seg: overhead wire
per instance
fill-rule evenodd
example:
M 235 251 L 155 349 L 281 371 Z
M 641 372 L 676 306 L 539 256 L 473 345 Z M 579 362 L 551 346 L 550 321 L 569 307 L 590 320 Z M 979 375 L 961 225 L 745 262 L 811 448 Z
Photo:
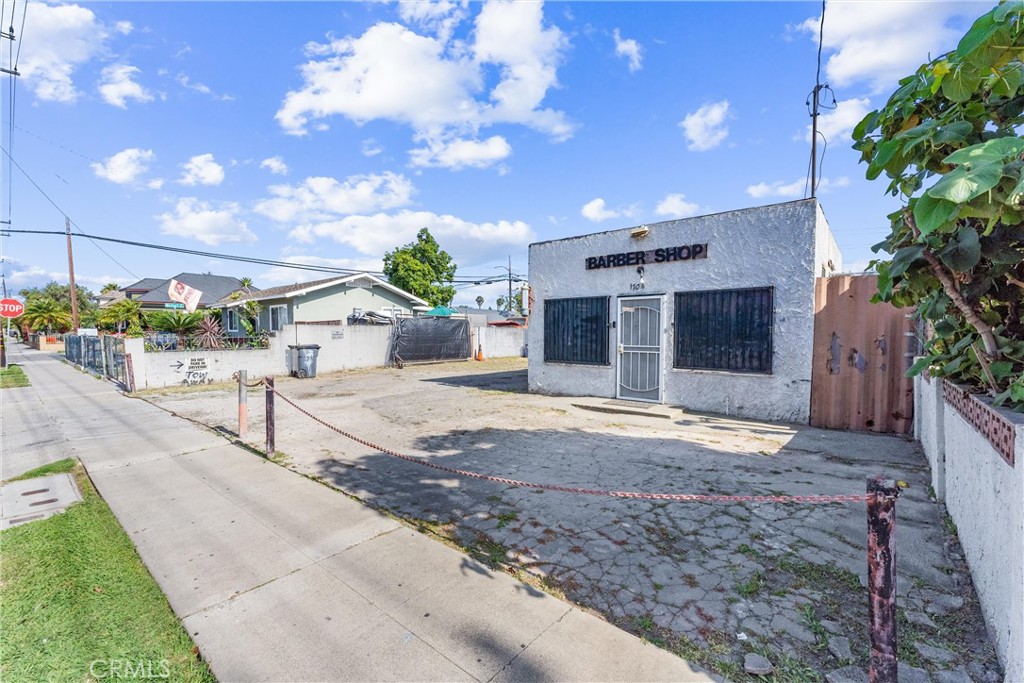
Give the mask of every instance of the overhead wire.
M 47 200 L 58 212 L 66 218 L 70 225 L 74 226 L 82 236 L 88 237 L 80 227 L 39 185 L 23 167 L 16 161 L 8 150 L 4 147 L 0 145 L 0 149 L 7 158 L 29 181 Z M 98 244 L 94 240 L 90 239 L 91 243 L 112 261 L 129 274 L 138 279 L 140 279 L 138 275 L 133 272 L 104 249 Z M 8 232 L 14 232 L 9 229 Z

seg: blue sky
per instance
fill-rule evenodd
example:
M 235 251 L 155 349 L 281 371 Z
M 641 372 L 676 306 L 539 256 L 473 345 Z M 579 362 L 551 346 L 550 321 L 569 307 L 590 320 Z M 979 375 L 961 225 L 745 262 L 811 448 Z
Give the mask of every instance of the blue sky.
M 63 230 L 65 212 L 83 233 L 264 259 L 380 271 L 384 252 L 409 241 L 425 225 L 459 264 L 458 276 L 499 278 L 510 256 L 514 272 L 526 274 L 528 243 L 676 218 L 803 198 L 809 155 L 809 118 L 805 101 L 814 84 L 820 4 L 800 2 L 309 2 L 127 2 L 66 4 L 28 3 L 22 31 L 23 2 L 3 1 L 3 27 L 15 24 L 18 77 L 12 106 L 11 83 L 3 83 L 3 144 L 25 173 L 3 160 L 2 215 L 17 230 Z M 898 201 L 884 195 L 884 181 L 867 182 L 848 133 L 864 114 L 882 104 L 897 80 L 931 57 L 948 50 L 989 3 L 883 2 L 830 2 L 826 11 L 822 80 L 832 86 L 839 104 L 820 119 L 828 142 L 819 197 L 850 271 L 865 267 Z M 76 279 L 89 288 L 188 271 L 246 276 L 262 287 L 321 278 L 320 273 L 99 243 L 74 240 Z M 1 240 L 8 290 L 68 279 L 65 240 L 54 236 L 14 234 Z M 455 303 L 468 303 L 481 294 L 491 305 L 506 285 L 460 286 Z M 12 66 L 9 41 L 2 42 L 2 66 Z

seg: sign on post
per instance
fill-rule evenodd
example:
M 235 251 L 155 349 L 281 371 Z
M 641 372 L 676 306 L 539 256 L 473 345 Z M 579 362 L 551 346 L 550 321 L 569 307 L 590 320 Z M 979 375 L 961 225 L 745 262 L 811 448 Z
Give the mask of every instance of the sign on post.
M 7 318 L 15 318 L 21 315 L 25 309 L 24 304 L 16 299 L 10 298 L 0 299 L 0 317 Z

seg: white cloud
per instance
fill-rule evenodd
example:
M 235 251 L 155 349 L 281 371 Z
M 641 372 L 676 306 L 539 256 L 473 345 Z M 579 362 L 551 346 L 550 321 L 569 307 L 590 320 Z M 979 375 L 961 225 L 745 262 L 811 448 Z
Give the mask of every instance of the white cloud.
M 557 70 L 569 41 L 556 26 L 543 27 L 543 4 L 539 2 L 517 2 L 513 0 L 492 0 L 483 6 L 476 20 L 476 40 L 472 48 L 478 64 L 496 64 L 501 66 L 502 79 L 490 93 L 490 101 L 496 103 L 486 108 L 483 118 L 485 122 L 520 123 L 547 133 L 557 140 L 564 140 L 572 136 L 572 127 L 567 121 L 563 112 L 547 109 L 538 109 L 548 90 L 558 85 Z
M 771 183 L 763 182 L 747 187 L 746 191 L 751 197 L 759 199 L 772 197 L 793 199 L 803 197 L 809 189 L 806 179 L 798 179 L 792 182 L 776 181 Z M 834 188 L 840 188 L 849 186 L 849 178 L 843 176 L 835 179 L 821 178 L 818 184 L 818 193 L 825 193 Z
M 632 39 L 622 39 L 619 29 L 615 28 L 613 34 L 615 45 L 615 52 L 617 56 L 624 57 L 628 60 L 628 67 L 630 72 L 636 72 L 642 68 L 642 48 L 636 40 Z
M 133 79 L 142 72 L 136 67 L 125 64 L 116 64 L 104 68 L 101 73 L 101 81 L 98 89 L 103 100 L 112 105 L 123 109 L 127 109 L 127 100 L 131 99 L 140 102 L 153 102 L 154 96 L 140 84 Z
M 950 27 L 950 20 L 958 16 L 977 14 L 977 5 L 972 3 L 928 3 L 888 0 L 851 2 L 828 2 L 824 30 L 824 50 L 831 55 L 826 62 L 826 77 L 833 87 L 845 87 L 864 81 L 876 92 L 894 90 L 898 80 L 910 74 L 931 56 L 936 56 L 954 48 L 963 29 Z M 810 34 L 817 43 L 821 15 L 809 18 L 794 29 Z
M 372 157 L 380 154 L 384 151 L 382 146 L 373 138 L 367 138 L 362 141 L 362 147 L 361 145 L 362 154 L 367 157 Z
M 494 0 L 482 6 L 476 18 L 472 45 L 450 40 L 450 29 L 437 29 L 437 36 L 423 35 L 397 23 L 378 22 L 359 36 L 332 40 L 329 44 L 308 44 L 308 61 L 300 67 L 303 86 L 286 94 L 275 117 L 286 133 L 303 136 L 312 129 L 325 129 L 331 116 L 343 116 L 358 124 L 382 118 L 411 126 L 415 141 L 426 143 L 427 157 L 437 166 L 446 155 L 429 153 L 431 147 L 448 148 L 453 140 L 477 140 L 480 128 L 503 123 L 519 124 L 543 132 L 556 141 L 570 138 L 574 129 L 563 112 L 541 107 L 549 90 L 557 86 L 557 69 L 569 42 L 557 27 L 544 25 L 542 4 Z M 462 21 L 464 5 L 404 3 L 399 6 L 400 15 L 408 21 L 437 28 L 440 21 Z M 462 167 L 466 146 L 452 156 L 454 167 Z M 493 136 L 489 141 L 485 156 L 493 156 L 500 150 Z M 497 71 L 498 81 L 488 90 L 488 77 Z
M 873 109 L 868 98 L 855 98 L 838 101 L 835 109 L 824 113 L 819 116 L 818 128 L 829 144 L 837 144 L 841 146 L 846 146 L 850 144 L 850 138 L 853 128 Z M 805 134 L 805 140 L 809 142 L 811 137 L 811 126 L 808 125 Z
M 289 172 L 289 168 L 281 156 L 274 156 L 263 160 L 260 164 L 260 168 L 264 168 L 268 170 L 273 174 L 278 175 L 287 175 Z
M 330 177 L 308 177 L 299 185 L 278 185 L 268 188 L 273 197 L 258 202 L 254 208 L 256 212 L 278 222 L 315 222 L 329 220 L 343 215 L 376 211 L 404 206 L 409 203 L 414 190 L 411 182 L 403 176 L 389 171 L 379 175 L 357 175 L 348 177 L 342 182 Z
M 150 180 L 146 184 L 146 186 L 151 189 L 158 190 L 162 188 L 165 183 L 164 179 L 158 178 Z
M 449 0 L 440 0 L 436 2 L 431 2 L 420 0 L 398 0 L 399 16 L 407 23 L 415 23 L 427 30 L 433 32 L 445 43 L 449 40 L 454 29 L 465 17 L 465 3 L 457 4 Z
M 442 167 L 455 170 L 467 167 L 486 168 L 508 157 L 511 153 L 511 146 L 503 136 L 493 136 L 483 141 L 466 139 L 438 140 L 427 140 L 427 147 L 410 150 L 411 165 L 415 167 Z
M 225 175 L 223 166 L 216 162 L 213 154 L 208 153 L 194 156 L 182 166 L 184 170 L 183 176 L 177 181 L 181 184 L 191 186 L 199 184 L 204 185 L 219 185 L 224 179 Z
M 457 261 L 484 254 L 496 259 L 507 252 L 509 246 L 525 246 L 536 238 L 529 225 L 521 221 L 500 220 L 496 222 L 474 223 L 449 215 L 440 215 L 424 211 L 403 210 L 392 214 L 382 212 L 371 215 L 351 215 L 338 220 L 300 225 L 288 235 L 299 242 L 311 242 L 318 238 L 329 238 L 352 247 L 362 254 L 378 256 L 391 249 L 413 240 L 420 229 L 427 227 L 431 233 Z
M 729 132 L 726 122 L 729 117 L 729 103 L 727 99 L 722 101 L 705 105 L 685 117 L 679 124 L 688 142 L 688 149 L 692 151 L 705 151 L 715 148 L 725 140 Z
M 655 209 L 655 213 L 660 216 L 665 216 L 675 218 L 682 218 L 697 215 L 700 209 L 698 203 L 687 202 L 684 194 L 678 193 L 673 193 L 665 196 L 658 204 Z
M 223 101 L 234 101 L 234 96 L 227 94 L 217 94 L 211 88 L 205 84 L 200 82 L 192 82 L 189 76 L 184 73 L 179 73 L 175 79 L 182 87 L 196 91 L 209 96 L 215 99 Z
M 123 35 L 129 35 L 134 30 L 134 26 L 132 22 L 126 20 L 115 22 L 114 28 L 117 32 Z
M 155 157 L 154 151 L 148 149 L 144 150 L 139 148 L 127 148 L 109 157 L 102 162 L 98 162 L 91 165 L 97 176 L 118 184 L 134 184 L 148 169 L 148 165 Z
M 27 6 L 26 31 L 30 37 L 24 45 L 19 64 L 19 71 L 25 84 L 32 89 L 39 100 L 69 103 L 75 101 L 81 94 L 74 86 L 72 77 L 77 68 L 102 52 L 104 43 L 108 36 L 107 30 L 91 10 L 77 5 L 52 5 L 41 3 L 31 3 Z
M 240 218 L 241 210 L 238 204 L 233 202 L 226 202 L 215 206 L 209 202 L 187 197 L 178 200 L 173 213 L 165 213 L 155 217 L 160 221 L 162 233 L 197 240 L 212 247 L 227 242 L 255 242 L 257 238 Z
M 606 201 L 599 197 L 592 200 L 581 207 L 581 215 L 589 220 L 596 222 L 600 222 L 614 218 L 636 216 L 639 212 L 639 205 L 632 205 L 624 208 L 610 209 L 606 206 Z

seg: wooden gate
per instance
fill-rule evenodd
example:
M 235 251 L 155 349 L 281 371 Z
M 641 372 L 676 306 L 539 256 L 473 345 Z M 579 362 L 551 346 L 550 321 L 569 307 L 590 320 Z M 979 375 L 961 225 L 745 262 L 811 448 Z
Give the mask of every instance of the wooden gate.
M 916 347 L 913 322 L 908 315 L 911 309 L 898 309 L 887 303 L 872 304 L 870 299 L 877 290 L 877 278 L 873 275 L 842 275 L 816 279 L 813 363 L 811 390 L 811 425 L 817 427 L 893 433 L 909 433 L 912 427 L 913 405 L 913 382 L 904 375 L 911 364 Z

